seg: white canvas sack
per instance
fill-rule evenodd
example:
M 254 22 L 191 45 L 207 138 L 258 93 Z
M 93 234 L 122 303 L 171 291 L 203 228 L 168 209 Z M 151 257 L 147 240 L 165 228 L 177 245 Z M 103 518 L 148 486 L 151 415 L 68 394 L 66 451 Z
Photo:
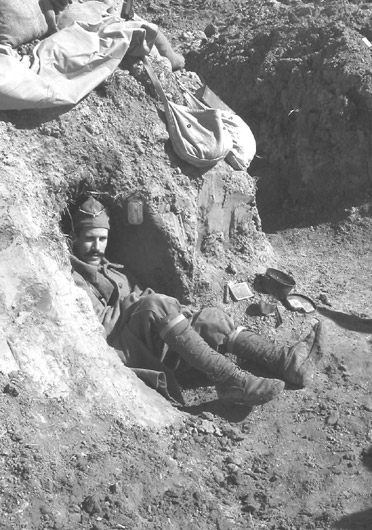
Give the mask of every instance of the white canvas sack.
M 253 134 L 250 128 L 239 115 L 226 111 L 222 111 L 222 121 L 232 137 L 233 147 L 226 157 L 226 161 L 236 170 L 243 170 L 248 168 L 256 153 L 256 142 Z
M 148 59 L 144 57 L 144 65 L 163 103 L 167 121 L 170 139 L 174 150 L 177 155 L 184 160 L 197 167 L 204 168 L 210 168 L 225 157 L 231 150 L 233 146 L 232 138 L 223 123 L 222 114 L 222 110 L 208 108 L 195 98 L 192 108 L 170 102 L 167 98 L 161 85 Z
M 199 108 L 201 105 L 206 108 L 212 107 L 216 109 L 220 109 L 223 125 L 226 132 L 228 132 L 232 140 L 232 147 L 224 159 L 236 170 L 244 170 L 248 168 L 256 153 L 256 142 L 253 134 L 249 126 L 245 123 L 241 117 L 236 114 L 210 89 L 206 85 L 196 92 L 197 98 L 181 85 L 185 92 L 184 96 L 187 101 L 189 106 L 193 108 Z

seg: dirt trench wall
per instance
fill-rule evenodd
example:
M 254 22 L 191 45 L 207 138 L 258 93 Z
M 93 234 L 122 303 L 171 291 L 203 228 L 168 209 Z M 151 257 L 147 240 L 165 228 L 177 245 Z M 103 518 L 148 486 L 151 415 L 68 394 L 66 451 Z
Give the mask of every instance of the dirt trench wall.
M 46 111 L 4 112 L 0 114 L 0 153 L 1 217 L 0 306 L 2 371 L 10 374 L 18 369 L 25 373 L 36 393 L 68 400 L 89 414 L 99 407 L 145 425 L 160 425 L 177 420 L 177 414 L 165 400 L 141 383 L 121 365 L 114 351 L 108 348 L 85 294 L 74 286 L 70 273 L 68 239 L 73 205 L 92 192 L 112 211 L 112 233 L 109 258 L 130 265 L 144 285 L 177 297 L 182 301 L 222 300 L 224 282 L 228 279 L 227 266 L 234 260 L 246 276 L 274 257 L 261 229 L 254 200 L 255 186 L 253 179 L 245 172 L 235 172 L 223 162 L 206 174 L 177 159 L 170 146 L 166 128 L 144 83 L 139 82 L 122 68 L 75 108 Z M 139 195 L 144 205 L 144 223 L 138 226 L 129 224 L 126 214 L 128 198 Z
M 364 201 L 371 186 L 372 176 L 371 163 L 372 59 L 371 50 L 362 39 L 370 27 L 372 14 L 370 4 L 361 2 L 356 4 L 329 2 L 325 3 L 281 2 L 266 1 L 257 5 L 249 3 L 215 28 L 216 33 L 206 40 L 198 51 L 188 54 L 188 66 L 204 76 L 209 84 L 235 110 L 246 120 L 254 132 L 258 144 L 257 157 L 251 171 L 262 178 L 259 185 L 264 188 L 265 196 L 261 207 L 268 209 L 292 206 L 297 200 L 309 206 L 332 206 L 354 200 Z
M 145 79 L 138 81 L 123 67 L 74 108 L 45 111 L 0 112 L 0 406 L 3 467 L 0 488 L 5 497 L 3 528 L 72 528 L 90 525 L 92 512 L 87 504 L 97 489 L 107 510 L 107 494 L 117 490 L 121 513 L 133 512 L 135 522 L 148 517 L 149 498 L 160 499 L 184 469 L 178 470 L 162 434 L 178 427 L 185 417 L 157 393 L 146 386 L 122 365 L 116 353 L 108 346 L 85 293 L 75 286 L 70 273 L 68 232 L 71 228 L 72 207 L 91 192 L 112 211 L 112 228 L 109 257 L 130 265 L 145 284 L 199 306 L 210 301 L 222 303 L 225 281 L 244 279 L 276 258 L 261 229 L 255 201 L 255 180 L 245 172 L 235 172 L 223 162 L 205 173 L 179 160 L 172 151 L 166 127 Z M 140 197 L 144 205 L 144 224 L 129 225 L 126 213 L 129 198 Z M 116 505 L 110 504 L 110 512 L 119 526 L 127 526 L 128 519 L 117 518 Z M 160 490 L 150 491 L 160 481 Z M 164 472 L 168 475 L 163 489 Z
M 19 373 L 26 378 L 29 389 L 41 398 L 45 396 L 72 404 L 73 408 L 88 417 L 93 414 L 110 414 L 122 420 L 146 426 L 159 427 L 175 420 L 178 414 L 155 392 L 146 387 L 122 364 L 114 350 L 107 346 L 103 333 L 84 292 L 76 288 L 72 281 L 65 253 L 66 246 L 57 229 L 53 205 L 47 196 L 42 182 L 30 172 L 24 163 L 11 154 L 0 162 L 1 184 L 1 199 L 0 306 L 0 371 L 11 379 Z
M 50 115 L 45 123 L 38 122 L 42 116 L 28 113 L 16 118 L 15 127 L 25 129 L 31 123 L 38 128 L 38 149 L 32 155 L 33 163 L 44 177 L 50 189 L 65 207 L 67 198 L 70 207 L 92 191 L 112 212 L 112 228 L 108 253 L 111 260 L 123 263 L 136 274 L 141 284 L 176 297 L 185 302 L 191 301 L 199 288 L 199 277 L 208 267 L 220 285 L 219 295 L 222 300 L 223 282 L 233 253 L 241 271 L 246 275 L 264 267 L 266 258 L 272 261 L 273 254 L 261 230 L 255 199 L 256 188 L 254 179 L 245 171 L 236 172 L 223 161 L 206 173 L 182 161 L 173 152 L 160 104 L 148 79 L 138 64 L 129 64 L 120 69 L 75 109 L 57 116 Z M 175 78 L 159 63 L 158 72 L 171 97 L 182 103 L 183 99 Z M 128 203 L 134 196 L 143 202 L 144 222 L 140 225 L 129 224 L 127 213 Z M 200 245 L 202 240 L 213 241 L 222 238 L 223 244 L 216 244 L 216 259 Z M 66 233 L 72 227 L 66 208 L 64 214 Z M 215 221 L 211 221 L 212 209 Z
M 184 302 L 195 301 L 206 288 L 204 296 L 222 300 L 223 284 L 228 278 L 227 270 L 232 261 L 245 277 L 262 270 L 267 263 L 275 261 L 274 254 L 263 233 L 255 201 L 255 181 L 244 172 L 232 170 L 226 163 L 221 163 L 198 179 L 199 190 L 183 177 L 183 186 L 178 186 L 175 179 L 171 185 L 171 196 L 160 189 L 154 192 L 154 186 L 145 198 L 143 223 L 138 225 L 128 224 L 125 206 L 117 205 L 113 210 L 112 242 L 108 248 L 113 260 L 126 265 L 140 280 L 142 285 L 176 297 Z

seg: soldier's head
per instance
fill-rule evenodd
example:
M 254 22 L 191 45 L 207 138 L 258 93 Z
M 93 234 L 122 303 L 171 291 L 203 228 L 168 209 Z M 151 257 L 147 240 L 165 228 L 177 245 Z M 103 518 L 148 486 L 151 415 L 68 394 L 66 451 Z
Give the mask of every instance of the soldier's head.
M 108 240 L 108 235 L 110 226 L 109 217 L 104 206 L 92 197 L 89 197 L 79 208 L 73 219 L 73 228 L 72 237 L 74 253 L 79 259 L 91 265 L 100 265 L 104 256 Z

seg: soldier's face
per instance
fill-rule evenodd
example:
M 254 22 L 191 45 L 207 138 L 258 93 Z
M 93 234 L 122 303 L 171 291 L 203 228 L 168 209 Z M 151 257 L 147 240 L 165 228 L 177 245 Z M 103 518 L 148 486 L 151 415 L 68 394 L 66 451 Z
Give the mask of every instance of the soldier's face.
M 75 234 L 74 246 L 77 257 L 88 264 L 99 266 L 104 256 L 108 240 L 108 229 L 102 228 L 82 228 L 76 236 Z

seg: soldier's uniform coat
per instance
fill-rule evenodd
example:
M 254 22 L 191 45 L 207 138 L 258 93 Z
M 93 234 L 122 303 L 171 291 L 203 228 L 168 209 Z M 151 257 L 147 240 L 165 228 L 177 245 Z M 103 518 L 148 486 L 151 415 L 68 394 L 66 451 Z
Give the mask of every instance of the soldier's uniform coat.
M 134 277 L 121 266 L 113 264 L 104 259 L 99 267 L 84 262 L 71 255 L 74 279 L 77 285 L 86 291 L 92 303 L 93 308 L 106 332 L 108 343 L 117 350 L 120 357 L 126 366 L 148 370 L 161 371 L 166 373 L 168 390 L 172 397 L 182 402 L 182 397 L 173 372 L 180 364 L 180 358 L 173 352 L 169 352 L 167 346 L 160 337 L 158 326 L 167 316 L 171 319 L 183 314 L 190 319 L 193 327 L 212 348 L 219 349 L 227 335 L 234 329 L 233 320 L 222 311 L 216 308 L 205 308 L 194 315 L 176 299 L 166 295 L 156 293 L 151 289 L 140 290 Z

